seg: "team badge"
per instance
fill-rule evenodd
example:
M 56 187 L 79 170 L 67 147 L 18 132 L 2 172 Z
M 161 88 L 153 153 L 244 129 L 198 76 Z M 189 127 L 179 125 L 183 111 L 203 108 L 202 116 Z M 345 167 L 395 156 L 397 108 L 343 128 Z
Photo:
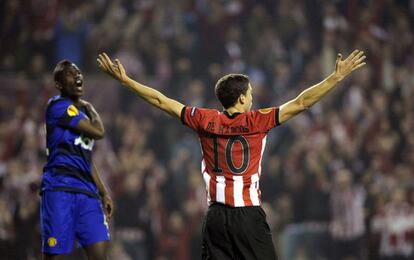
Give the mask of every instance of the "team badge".
M 49 237 L 47 241 L 48 245 L 51 247 L 55 247 L 57 243 L 57 239 L 53 237 Z
M 272 108 L 265 108 L 263 109 L 259 109 L 258 111 L 263 114 L 266 114 L 271 112 L 272 110 Z
M 77 116 L 79 113 L 78 109 L 73 105 L 70 105 L 67 109 L 67 113 L 70 117 Z

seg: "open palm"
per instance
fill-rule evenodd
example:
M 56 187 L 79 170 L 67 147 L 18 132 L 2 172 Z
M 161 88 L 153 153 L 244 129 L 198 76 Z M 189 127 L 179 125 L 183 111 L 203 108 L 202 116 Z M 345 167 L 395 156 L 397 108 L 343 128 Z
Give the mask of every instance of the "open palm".
M 336 62 L 335 71 L 335 73 L 339 80 L 341 80 L 351 73 L 353 71 L 360 68 L 366 64 L 367 63 L 363 62 L 365 60 L 366 56 L 364 56 L 364 52 L 359 50 L 355 50 L 344 60 L 342 60 L 342 55 L 338 54 Z
M 125 70 L 123 66 L 118 59 L 115 59 L 115 65 L 106 53 L 100 53 L 97 60 L 98 63 L 100 68 L 105 72 L 114 78 L 122 82 L 126 80 L 127 76 Z

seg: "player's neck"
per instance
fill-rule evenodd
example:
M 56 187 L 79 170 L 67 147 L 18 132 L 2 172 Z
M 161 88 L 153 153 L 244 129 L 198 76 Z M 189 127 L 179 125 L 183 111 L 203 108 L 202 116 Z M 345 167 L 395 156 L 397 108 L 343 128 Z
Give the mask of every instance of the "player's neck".
M 67 98 L 71 100 L 75 105 L 79 103 L 80 99 L 80 97 L 76 96 L 69 96 L 62 93 L 61 92 L 61 97 Z
M 242 113 L 246 112 L 241 108 L 240 109 L 237 105 L 226 109 L 224 110 L 230 115 L 232 115 L 238 113 Z

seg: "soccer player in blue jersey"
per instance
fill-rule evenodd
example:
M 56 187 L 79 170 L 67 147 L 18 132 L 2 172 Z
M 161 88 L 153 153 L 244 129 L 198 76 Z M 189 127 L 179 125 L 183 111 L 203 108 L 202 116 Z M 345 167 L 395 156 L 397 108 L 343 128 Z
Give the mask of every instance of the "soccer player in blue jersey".
M 89 259 L 106 259 L 109 239 L 109 231 L 106 217 L 110 218 L 113 211 L 113 203 L 92 162 L 92 152 L 94 145 L 94 141 L 104 137 L 104 128 L 101 118 L 92 105 L 80 98 L 84 94 L 83 79 L 82 73 L 76 65 L 66 59 L 57 64 L 54 70 L 54 81 L 60 94 L 51 98 L 48 103 L 45 116 L 47 137 L 47 162 L 44 168 L 41 189 L 41 211 L 40 215 L 43 259 L 63 259 L 64 255 L 72 252 L 75 239 L 84 248 Z

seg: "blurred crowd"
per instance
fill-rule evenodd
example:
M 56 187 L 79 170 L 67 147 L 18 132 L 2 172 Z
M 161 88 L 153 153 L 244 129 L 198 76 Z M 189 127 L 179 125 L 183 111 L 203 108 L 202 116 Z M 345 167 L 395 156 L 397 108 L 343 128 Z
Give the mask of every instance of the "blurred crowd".
M 123 260 L 134 259 L 199 259 L 201 254 L 201 227 L 207 207 L 204 185 L 200 172 L 200 147 L 196 136 L 179 122 L 154 109 L 99 71 L 96 65 L 96 55 L 103 51 L 121 60 L 131 77 L 151 86 L 187 105 L 221 109 L 214 96 L 214 86 L 217 79 L 230 71 L 248 74 L 254 87 L 254 108 L 281 105 L 307 87 L 317 83 L 333 71 L 337 52 L 346 56 L 354 49 L 365 50 L 368 63 L 315 106 L 269 133 L 261 180 L 262 200 L 281 259 L 414 259 L 414 56 L 414 1 L 410 0 L 260 0 L 187 0 L 179 1 L 157 0 L 93 0 L 9 0 L 0 2 L 0 259 L 39 259 L 39 202 L 38 189 L 45 157 L 44 109 L 48 98 L 56 94 L 51 72 L 57 61 L 67 58 L 79 65 L 84 73 L 86 88 L 86 99 L 94 105 L 103 118 L 107 132 L 105 140 L 97 142 L 94 157 L 98 170 L 110 189 L 116 206 L 115 214 L 111 222 L 111 259 Z M 72 257 L 77 260 L 81 254 L 79 250 Z

